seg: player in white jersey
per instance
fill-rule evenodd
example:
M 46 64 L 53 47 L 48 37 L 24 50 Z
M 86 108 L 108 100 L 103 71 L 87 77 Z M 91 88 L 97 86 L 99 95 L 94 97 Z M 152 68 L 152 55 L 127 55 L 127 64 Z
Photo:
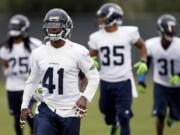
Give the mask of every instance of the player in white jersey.
M 176 37 L 175 35 L 177 27 L 176 26 L 176 19 L 171 15 L 165 14 L 158 18 L 157 23 L 158 31 L 160 35 L 161 36 L 157 37 L 151 38 L 146 41 L 146 45 L 148 56 L 148 62 L 149 64 L 151 59 L 154 66 L 153 78 L 154 84 L 154 102 L 153 115 L 158 117 L 157 118 L 156 126 L 157 130 L 157 135 L 163 135 L 164 122 L 167 111 L 168 106 L 170 110 L 167 123 L 170 127 L 172 123 L 172 119 L 176 120 L 180 120 L 180 66 L 180 38 Z M 145 82 L 144 84 L 145 75 L 140 75 L 139 80 L 139 84 L 144 90 Z
M 22 99 L 24 87 L 25 82 L 28 77 L 29 73 L 28 74 L 29 68 L 29 58 L 32 50 L 36 48 L 41 45 L 42 45 L 41 41 L 35 38 L 33 38 L 28 35 L 28 31 L 30 24 L 28 18 L 22 15 L 14 15 L 10 20 L 8 26 L 8 40 L 4 44 L 0 50 L 0 58 L 2 59 L 2 63 L 3 63 L 2 67 L 4 74 L 6 77 L 6 88 L 8 95 L 9 110 L 12 115 L 14 116 L 14 120 L 15 130 L 17 135 L 23 135 L 22 131 L 20 127 L 20 115 Z M 31 132 L 33 133 L 33 119 L 28 117 L 28 121 L 31 128 Z
M 119 26 L 122 22 L 123 12 L 121 8 L 116 4 L 112 3 L 108 3 L 101 6 L 97 13 L 98 18 L 98 22 L 100 29 L 96 32 L 91 34 L 89 38 L 88 44 L 90 48 L 90 56 L 99 56 L 100 62 L 100 76 L 101 80 L 100 82 L 101 86 L 100 101 L 99 106 L 100 104 L 100 109 L 104 116 L 106 124 L 111 125 L 111 129 L 110 134 L 111 135 L 117 134 L 117 124 L 119 121 L 121 128 L 121 135 L 130 135 L 130 130 L 129 121 L 133 114 L 131 110 L 132 96 L 137 97 L 137 93 L 135 87 L 132 71 L 131 60 L 131 46 L 135 45 L 140 48 L 141 61 L 135 66 L 139 68 L 138 69 L 137 73 L 145 72 L 147 71 L 146 60 L 146 51 L 144 43 L 139 34 L 137 27 L 133 26 Z
M 72 21 L 69 15 L 63 10 L 56 8 L 58 9 L 53 9 L 48 12 L 45 17 L 43 27 L 46 33 L 50 40 L 45 46 L 41 46 L 32 53 L 31 62 L 32 63 L 30 75 L 26 83 L 23 98 L 22 108 L 21 115 L 21 122 L 22 128 L 30 112 L 28 108 L 29 102 L 31 98 L 34 94 L 38 84 L 42 81 L 42 86 L 43 94 L 41 99 L 41 103 L 38 108 L 39 113 L 35 117 L 35 125 L 34 135 L 79 135 L 80 125 L 80 118 L 86 114 L 86 106 L 87 102 L 91 102 L 99 83 L 100 78 L 97 70 L 95 67 L 87 49 L 81 45 L 80 45 L 69 40 L 70 32 L 73 27 Z M 78 86 L 78 75 L 81 70 L 84 73 L 88 80 L 88 84 L 86 88 L 83 93 L 80 92 Z

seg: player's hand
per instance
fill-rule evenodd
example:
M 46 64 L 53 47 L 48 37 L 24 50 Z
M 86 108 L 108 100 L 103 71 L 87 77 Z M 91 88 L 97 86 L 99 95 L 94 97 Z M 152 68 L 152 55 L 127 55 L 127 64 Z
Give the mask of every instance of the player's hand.
M 180 77 L 178 75 L 174 75 L 170 77 L 169 82 L 171 85 L 175 85 L 179 83 L 180 83 Z
M 24 128 L 24 126 L 28 117 L 33 118 L 33 116 L 29 109 L 30 108 L 26 108 L 21 110 L 20 123 L 20 127 L 23 128 Z
M 142 60 L 140 61 L 135 64 L 134 63 L 134 68 L 137 68 L 137 73 L 136 71 L 137 75 L 139 75 L 143 73 L 146 73 L 148 70 L 148 68 L 145 60 Z
M 92 56 L 94 57 L 91 57 L 93 61 L 96 68 L 98 69 L 99 68 L 99 64 L 97 60 L 97 56 Z
M 81 118 L 87 115 L 87 110 L 86 109 L 87 103 L 87 99 L 83 96 L 82 95 L 78 101 L 77 101 L 75 106 L 73 108 L 75 111 L 75 115 L 76 115 Z
M 140 93 L 146 93 L 146 86 L 145 82 L 138 82 L 137 88 Z

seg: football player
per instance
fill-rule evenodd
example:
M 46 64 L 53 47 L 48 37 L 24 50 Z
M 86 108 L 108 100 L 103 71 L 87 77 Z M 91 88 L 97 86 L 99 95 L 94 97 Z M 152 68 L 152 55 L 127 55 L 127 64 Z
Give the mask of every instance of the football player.
M 110 135 L 118 134 L 117 133 L 118 122 L 121 127 L 120 135 L 130 135 L 130 126 L 129 121 L 133 114 L 131 109 L 132 101 L 132 96 L 137 97 L 137 94 L 133 77 L 131 63 L 131 46 L 133 45 L 137 46 L 140 50 L 140 54 L 141 60 L 134 66 L 138 68 L 137 72 L 138 74 L 143 73 L 147 71 L 146 58 L 146 49 L 143 41 L 140 35 L 137 27 L 133 26 L 120 26 L 122 23 L 123 12 L 120 6 L 114 3 L 106 3 L 100 7 L 100 8 L 97 12 L 99 28 L 97 32 L 91 34 L 89 38 L 88 44 L 90 48 L 90 55 L 95 57 L 99 56 L 100 62 L 100 79 L 101 77 L 100 86 L 100 100 L 99 104 L 100 106 L 100 110 L 104 116 L 106 124 L 111 125 Z
M 165 118 L 167 114 L 167 110 L 170 110 L 168 115 L 168 119 L 167 123 L 170 127 L 172 124 L 172 119 L 176 120 L 180 120 L 180 65 L 180 45 L 179 47 L 180 42 L 180 38 L 179 38 L 175 36 L 177 28 L 177 23 L 175 17 L 169 14 L 165 14 L 165 15 L 160 16 L 157 21 L 157 24 L 158 32 L 160 36 L 151 38 L 146 41 L 146 45 L 148 57 L 148 63 L 152 62 L 154 66 L 153 80 L 154 82 L 154 105 L 152 114 L 157 117 L 156 127 L 157 129 L 157 135 L 163 135 L 164 123 Z M 145 91 L 145 84 L 144 79 L 145 81 L 145 75 L 143 74 L 139 76 L 139 87 L 140 85 L 142 91 Z
M 32 51 L 34 49 L 42 45 L 41 41 L 39 39 L 33 38 L 28 35 L 28 30 L 30 26 L 30 22 L 29 22 L 28 18 L 23 15 L 15 15 L 11 17 L 11 18 L 8 25 L 8 37 L 7 41 L 3 44 L 3 46 L 0 51 L 0 57 L 2 60 L 2 67 L 4 74 L 6 77 L 6 88 L 8 97 L 9 109 L 10 114 L 14 116 L 15 128 L 16 134 L 18 135 L 22 135 L 22 131 L 20 127 L 20 115 L 22 99 L 24 86 L 25 82 L 28 77 L 29 73 L 28 74 L 29 66 L 29 58 Z M 31 132 L 33 132 L 33 120 L 29 116 L 28 121 L 29 123 L 31 128 Z
M 43 92 L 41 100 L 41 104 L 39 105 L 38 110 L 39 114 L 35 115 L 35 125 L 34 134 L 37 135 L 79 135 L 80 125 L 80 120 L 86 113 L 86 106 L 87 102 L 91 102 L 99 83 L 100 78 L 97 70 L 95 67 L 87 49 L 81 45 L 70 41 L 69 38 L 71 30 L 74 26 L 70 17 L 64 10 L 56 8 L 57 9 L 51 9 L 46 15 L 43 22 L 43 27 L 46 33 L 50 40 L 50 42 L 46 42 L 46 45 L 40 47 L 32 52 L 31 63 L 32 63 L 30 75 L 26 83 L 23 98 L 23 102 L 21 108 L 21 125 L 23 129 L 23 127 L 27 118 L 30 114 L 30 111 L 28 107 L 31 98 L 34 94 L 39 82 L 42 82 L 42 88 Z M 83 93 L 79 91 L 78 84 L 78 75 L 81 70 L 85 75 L 87 77 L 88 83 Z

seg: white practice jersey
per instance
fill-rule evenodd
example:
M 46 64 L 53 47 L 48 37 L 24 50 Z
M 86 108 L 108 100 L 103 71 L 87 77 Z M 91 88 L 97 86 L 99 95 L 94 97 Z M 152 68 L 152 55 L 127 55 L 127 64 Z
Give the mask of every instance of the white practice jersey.
M 80 98 L 81 94 L 85 96 L 89 102 L 90 102 L 95 93 L 98 86 L 99 80 L 99 74 L 92 61 L 89 55 L 89 51 L 84 47 L 78 44 L 74 43 L 70 41 L 66 41 L 62 47 L 58 48 L 53 48 L 49 41 L 46 45 L 40 47 L 33 51 L 31 58 L 31 72 L 30 76 L 27 81 L 24 92 L 22 108 L 26 108 L 28 106 L 30 98 L 33 94 L 39 82 L 42 82 L 43 96 L 43 100 L 48 106 L 52 110 L 56 109 L 56 113 L 63 117 L 75 116 L 74 110 L 72 109 L 76 102 Z M 78 83 L 78 75 L 81 70 L 87 76 L 88 80 L 88 84 L 83 94 L 79 92 Z
M 117 31 L 115 32 L 110 33 L 105 31 L 104 29 L 100 29 L 100 30 L 90 35 L 89 41 L 88 44 L 90 48 L 90 49 L 97 50 L 99 55 L 101 68 L 100 69 L 100 75 L 101 79 L 110 82 L 117 82 L 129 79 L 133 76 L 132 73 L 131 54 L 131 45 L 136 43 L 140 37 L 140 35 L 138 31 L 138 28 L 133 26 L 119 26 Z
M 171 86 L 168 81 L 172 75 L 179 74 L 180 72 L 180 38 L 176 37 L 173 38 L 172 42 L 169 47 L 165 50 L 162 46 L 161 41 L 161 37 L 155 37 L 150 39 L 149 38 L 146 42 L 146 45 L 148 56 L 152 57 L 153 61 L 154 68 L 153 77 L 154 82 L 158 83 L 165 86 L 171 87 L 175 87 L 180 86 L 180 83 L 174 86 Z
M 11 70 L 12 74 L 6 78 L 6 89 L 9 91 L 19 91 L 24 89 L 24 85 L 29 75 L 29 62 L 30 52 L 26 49 L 24 47 L 24 43 L 22 42 L 18 44 L 13 44 L 13 47 L 11 53 L 10 50 L 5 46 L 3 46 L 0 51 L 0 58 L 6 61 L 8 61 L 8 68 Z M 42 42 L 38 39 L 34 38 L 30 38 L 30 46 L 31 50 L 33 50 L 38 47 L 42 45 Z

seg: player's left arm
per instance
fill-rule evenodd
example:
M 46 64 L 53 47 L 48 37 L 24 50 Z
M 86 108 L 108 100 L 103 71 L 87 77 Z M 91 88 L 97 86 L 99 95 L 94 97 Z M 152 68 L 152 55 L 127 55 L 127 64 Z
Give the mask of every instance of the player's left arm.
M 82 53 L 79 58 L 78 65 L 80 69 L 85 75 L 86 77 L 88 82 L 86 87 L 84 91 L 84 92 L 81 93 L 81 97 L 79 99 L 76 103 L 76 106 L 80 109 L 82 109 L 81 112 L 83 116 L 83 113 L 85 113 L 87 102 L 91 102 L 92 98 L 93 98 L 98 87 L 99 82 L 100 78 L 99 74 L 96 68 L 95 67 L 93 62 L 89 54 L 89 51 L 88 50 L 84 48 L 82 52 L 80 53 Z
M 81 92 L 85 92 L 84 91 L 88 83 L 88 81 L 85 75 L 82 71 L 80 71 L 78 77 L 79 75 L 79 87 Z M 98 55 L 98 51 L 94 49 L 90 49 L 90 55 L 93 61 L 96 68 L 99 68 L 99 64 L 97 60 L 96 60 Z
M 145 44 L 142 38 L 139 38 L 135 44 L 135 46 L 137 46 L 140 50 L 140 55 L 141 59 L 145 59 L 146 61 L 147 57 L 147 53 L 146 49 Z
M 79 78 L 79 86 L 80 92 L 84 92 L 84 91 L 86 87 L 88 82 L 86 77 L 84 73 L 81 71 L 80 71 L 78 76 Z
M 139 68 L 137 70 L 137 75 L 139 75 L 143 73 L 146 73 L 148 71 L 147 62 L 147 53 L 144 41 L 143 42 L 142 38 L 139 38 L 135 44 L 140 50 L 140 54 L 141 60 L 134 65 L 135 68 Z

